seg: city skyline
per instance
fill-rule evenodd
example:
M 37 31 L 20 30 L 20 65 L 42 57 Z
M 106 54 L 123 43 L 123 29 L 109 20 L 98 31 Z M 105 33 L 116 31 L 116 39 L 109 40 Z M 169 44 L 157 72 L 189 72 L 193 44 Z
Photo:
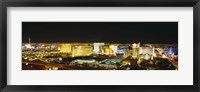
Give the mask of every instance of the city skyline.
M 177 44 L 143 44 L 139 43 L 127 44 L 119 44 L 97 43 L 91 43 L 87 44 L 79 43 L 57 43 L 53 44 L 49 43 L 33 43 L 29 42 L 31 43 L 23 43 L 22 46 L 22 69 L 25 70 L 177 70 L 178 68 L 178 51 Z
M 22 22 L 22 70 L 178 70 L 178 22 Z
M 164 44 L 162 43 L 171 44 L 177 44 L 178 42 L 178 22 L 22 22 L 22 42 L 24 43 L 28 43 L 30 37 L 33 43 L 86 43 L 96 42 L 117 43 L 126 43 L 128 44 L 138 42 L 144 43 L 159 44 Z

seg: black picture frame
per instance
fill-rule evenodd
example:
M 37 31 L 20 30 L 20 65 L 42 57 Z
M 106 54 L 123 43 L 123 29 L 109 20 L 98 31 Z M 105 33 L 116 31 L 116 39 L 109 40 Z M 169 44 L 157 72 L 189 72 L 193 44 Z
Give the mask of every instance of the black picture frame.
M 3 92 L 33 92 L 37 91 L 46 92 L 62 92 L 66 91 L 71 92 L 84 92 L 88 91 L 93 92 L 93 91 L 100 92 L 108 92 L 112 91 L 119 92 L 173 92 L 199 92 L 200 90 L 199 79 L 200 75 L 199 71 L 199 56 L 198 58 L 199 52 L 200 52 L 199 47 L 200 23 L 200 4 L 199 0 L 1 0 L 0 3 L 0 57 L 0 90 Z M 107 86 L 105 85 L 84 85 L 86 86 L 80 85 L 75 86 L 71 85 L 62 86 L 60 85 L 54 85 L 50 86 L 46 85 L 41 86 L 37 85 L 7 85 L 7 7 L 70 7 L 68 6 L 73 7 L 193 7 L 193 29 L 194 46 L 193 50 L 194 58 L 193 63 L 194 61 L 194 67 L 193 69 L 194 75 L 193 81 L 194 85 L 183 85 L 185 86 L 177 85 L 140 85 L 142 86 L 136 85 L 120 85 L 116 86 L 112 85 Z

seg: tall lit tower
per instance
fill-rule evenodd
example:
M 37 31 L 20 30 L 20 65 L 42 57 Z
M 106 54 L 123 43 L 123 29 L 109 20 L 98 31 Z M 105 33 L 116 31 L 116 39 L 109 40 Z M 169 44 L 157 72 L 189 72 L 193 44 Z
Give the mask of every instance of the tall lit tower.
M 140 48 L 140 43 L 136 44 L 135 42 L 133 45 L 132 43 L 132 56 L 133 58 L 137 58 L 139 56 Z
M 26 47 L 27 48 L 32 50 L 31 41 L 30 36 L 29 38 L 29 43 L 25 45 Z

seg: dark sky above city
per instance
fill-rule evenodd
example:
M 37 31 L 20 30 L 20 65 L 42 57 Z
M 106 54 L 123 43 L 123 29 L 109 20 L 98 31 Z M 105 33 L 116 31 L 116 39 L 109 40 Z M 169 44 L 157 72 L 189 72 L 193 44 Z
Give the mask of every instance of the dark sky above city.
M 178 22 L 22 22 L 22 40 L 24 43 L 29 41 L 29 37 L 31 38 L 31 42 L 39 42 L 53 43 L 62 42 L 68 42 L 72 43 L 77 42 L 83 43 L 90 42 L 94 43 L 95 42 L 116 43 L 134 43 L 141 42 L 139 43 L 160 44 L 177 44 L 178 42 Z

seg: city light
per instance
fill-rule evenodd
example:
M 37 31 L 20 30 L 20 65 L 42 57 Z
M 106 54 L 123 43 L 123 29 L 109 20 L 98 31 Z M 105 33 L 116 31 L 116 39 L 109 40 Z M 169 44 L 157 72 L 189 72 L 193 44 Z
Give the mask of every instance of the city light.
M 142 70 L 157 69 L 155 70 L 163 69 L 174 70 L 178 69 L 178 55 L 175 48 L 171 48 L 172 46 L 176 48 L 176 44 L 164 44 L 166 45 L 158 44 L 143 44 L 137 43 L 129 44 L 97 43 L 34 43 L 28 42 L 30 43 L 23 43 L 22 46 L 22 61 L 23 69 L 27 69 L 50 70 Z M 163 66 L 164 62 L 170 62 L 165 65 L 164 64 Z M 173 65 L 175 66 L 170 66 Z

